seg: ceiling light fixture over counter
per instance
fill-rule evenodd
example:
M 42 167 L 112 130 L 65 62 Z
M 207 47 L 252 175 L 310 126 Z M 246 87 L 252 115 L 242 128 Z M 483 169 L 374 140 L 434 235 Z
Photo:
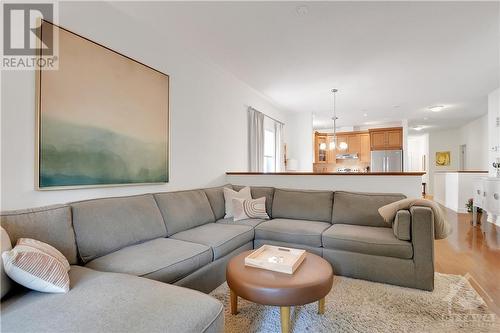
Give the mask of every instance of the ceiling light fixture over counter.
M 330 91 L 333 93 L 333 114 L 332 118 L 333 126 L 333 137 L 329 144 L 329 149 L 332 150 L 338 149 L 341 150 L 345 150 L 349 147 L 348 146 L 346 142 L 342 142 L 338 143 L 338 139 L 336 129 L 337 129 L 336 122 L 338 118 L 336 112 L 336 93 L 339 91 L 335 88 Z
M 442 105 L 436 105 L 434 106 L 428 107 L 429 110 L 433 112 L 439 112 L 443 110 L 444 108 L 444 106 Z

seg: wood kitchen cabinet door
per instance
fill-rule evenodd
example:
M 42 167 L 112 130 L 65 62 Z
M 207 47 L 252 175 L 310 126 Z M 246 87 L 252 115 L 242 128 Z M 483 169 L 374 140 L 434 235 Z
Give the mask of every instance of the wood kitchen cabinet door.
M 394 130 L 389 130 L 386 132 L 387 138 L 387 148 L 385 149 L 393 149 L 398 150 L 402 149 L 402 130 L 400 129 L 396 129 Z
M 340 144 L 343 142 L 347 144 L 348 144 L 348 139 L 347 135 L 338 135 L 337 138 L 337 142 L 336 153 L 339 154 L 343 154 L 347 153 L 347 149 L 340 149 Z
M 370 134 L 366 133 L 367 134 L 360 134 L 360 147 L 359 158 L 361 162 L 363 162 L 370 163 L 371 159 Z
M 333 140 L 333 135 L 328 135 L 327 138 L 327 162 L 330 163 L 336 163 L 336 150 L 332 148 L 334 147 L 332 146 Z
M 327 151 L 328 145 L 327 141 L 327 137 L 328 136 L 317 133 L 315 135 L 315 162 L 318 163 L 326 163 L 327 161 Z
M 348 146 L 347 153 L 352 154 L 360 154 L 361 148 L 361 139 L 360 134 L 356 134 L 354 135 L 349 135 L 347 138 L 347 142 Z
M 370 130 L 370 138 L 371 150 L 402 150 L 402 145 L 403 137 L 402 128 L 398 127 L 399 128 L 386 128 L 376 129 Z
M 370 138 L 371 150 L 384 150 L 386 147 L 386 132 L 384 131 L 373 131 L 375 132 L 370 132 Z

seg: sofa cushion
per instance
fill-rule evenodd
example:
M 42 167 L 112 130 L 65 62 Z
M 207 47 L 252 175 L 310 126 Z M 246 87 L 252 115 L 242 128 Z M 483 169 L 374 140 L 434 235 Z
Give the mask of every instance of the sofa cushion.
M 300 244 L 316 247 L 321 247 L 321 235 L 324 230 L 328 229 L 331 225 L 330 223 L 313 221 L 286 219 L 272 219 L 274 220 L 267 221 L 260 224 L 255 228 L 255 239 L 269 240 Z
M 407 241 L 411 240 L 411 213 L 407 210 L 401 210 L 397 212 L 397 213 L 393 223 L 393 230 L 394 234 L 398 239 L 403 240 L 407 240 Z
M 253 199 L 257 199 L 263 197 L 267 198 L 266 199 L 266 210 L 269 216 L 272 216 L 272 209 L 274 194 L 275 189 L 272 187 L 251 186 L 251 195 Z M 241 190 L 244 186 L 238 185 L 232 185 L 233 189 L 237 191 Z
M 16 244 L 19 238 L 30 238 L 38 240 L 48 244 L 56 248 L 66 257 L 70 264 L 78 264 L 77 249 L 71 215 L 71 208 L 66 205 L 53 205 L 31 209 L 27 209 L 4 212 L 0 214 L 0 221 L 1 225 L 7 232 L 10 238 L 12 244 Z
M 212 261 L 212 250 L 208 246 L 167 238 L 160 238 L 143 243 L 130 246 L 91 261 L 85 266 L 100 271 L 123 273 L 149 278 L 163 282 L 172 283 L 184 277 Z
M 212 248 L 214 260 L 218 259 L 238 248 L 253 240 L 254 236 L 254 232 L 252 227 L 245 225 L 234 225 L 219 223 L 210 223 L 198 227 L 175 234 L 170 238 L 206 245 Z
M 70 273 L 71 288 L 67 294 L 48 294 L 32 291 L 24 290 L 2 302 L 2 331 L 9 332 L 219 332 L 223 330 L 222 304 L 214 298 L 196 291 L 125 274 L 98 272 L 84 267 L 72 266 Z
M 224 218 L 225 212 L 225 204 L 223 188 L 232 188 L 230 184 L 219 187 L 209 188 L 203 189 L 208 199 L 216 220 Z
M 333 200 L 333 192 L 329 191 L 313 191 L 276 189 L 274 195 L 272 213 L 272 218 L 285 218 L 301 220 L 319 221 L 326 222 L 331 222 Z
M 242 220 L 234 221 L 233 217 L 229 218 L 225 218 L 217 220 L 216 223 L 229 224 L 243 225 L 250 226 L 254 228 L 261 223 L 265 221 L 266 220 L 251 218 Z
M 166 228 L 157 205 L 152 195 L 146 195 L 98 199 L 72 203 L 73 221 L 79 252 L 84 263 L 99 257 L 128 246 L 167 235 Z
M 166 225 L 168 236 L 198 226 L 215 221 L 214 214 L 207 196 L 203 190 L 190 190 L 188 191 L 184 191 L 164 193 L 158 193 L 154 195 L 160 209 Z
M 384 222 L 377 209 L 388 204 L 405 198 L 404 194 L 389 194 L 367 193 L 336 191 L 334 195 L 332 221 L 333 223 L 361 225 L 376 227 L 391 227 L 391 225 Z
M 352 225 L 342 224 L 335 224 L 323 233 L 322 240 L 324 248 L 348 251 L 373 255 L 393 257 L 407 259 L 413 258 L 413 250 L 411 242 L 399 240 L 394 235 L 391 228 Z

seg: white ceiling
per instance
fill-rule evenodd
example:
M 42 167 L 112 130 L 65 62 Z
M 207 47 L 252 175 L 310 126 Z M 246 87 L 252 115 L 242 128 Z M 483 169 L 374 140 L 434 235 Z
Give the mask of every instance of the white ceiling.
M 164 42 L 180 41 L 193 52 L 228 71 L 268 97 L 281 109 L 293 112 L 313 111 L 316 115 L 316 127 L 323 127 L 320 121 L 329 121 L 332 105 L 331 88 L 338 88 L 338 110 L 340 127 L 408 119 L 410 126 L 426 125 L 438 128 L 458 126 L 487 112 L 487 94 L 500 86 L 500 15 L 499 2 L 446 2 L 181 2 L 124 2 L 111 4 L 135 19 L 146 23 L 165 36 Z M 445 105 L 445 111 L 433 113 L 426 108 L 433 105 Z M 307 15 L 299 15 L 297 8 L 306 5 Z

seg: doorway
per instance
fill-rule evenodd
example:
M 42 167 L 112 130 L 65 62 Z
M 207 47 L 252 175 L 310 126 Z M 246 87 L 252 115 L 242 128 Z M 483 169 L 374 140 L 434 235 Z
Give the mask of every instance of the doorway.
M 466 144 L 462 144 L 464 145 L 460 145 L 460 147 L 459 152 L 460 150 L 459 159 L 459 170 L 463 171 L 464 170 L 466 169 Z

